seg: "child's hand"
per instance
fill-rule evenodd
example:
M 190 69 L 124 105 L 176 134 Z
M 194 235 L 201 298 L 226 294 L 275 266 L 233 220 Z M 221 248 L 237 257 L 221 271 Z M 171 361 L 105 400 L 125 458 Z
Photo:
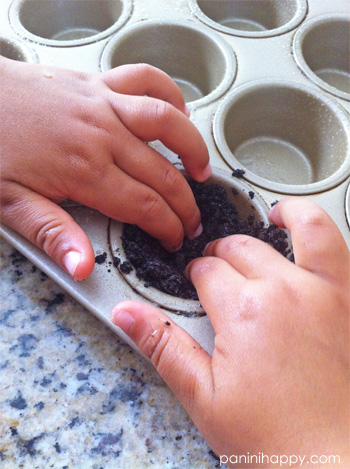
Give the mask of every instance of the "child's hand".
M 1 128 L 1 220 L 42 249 L 77 280 L 86 278 L 94 267 L 94 254 L 88 238 L 68 214 L 55 204 L 68 198 L 97 209 L 106 215 L 121 221 L 136 224 L 156 238 L 169 250 L 176 250 L 181 244 L 184 236 L 195 237 L 201 230 L 199 211 L 187 182 L 174 166 L 145 142 L 159 139 L 170 149 L 181 155 L 184 166 L 194 179 L 202 182 L 211 175 L 207 148 L 199 132 L 187 117 L 188 112 L 179 88 L 165 73 L 146 65 L 123 66 L 101 74 L 88 74 L 41 65 L 31 65 L 0 58 L 1 100 L 0 114 Z
M 296 265 L 292 264 L 271 247 L 256 239 L 238 235 L 212 242 L 206 249 L 205 257 L 195 260 L 188 266 L 187 274 L 197 289 L 200 300 L 211 321 L 216 334 L 214 352 L 212 358 L 184 331 L 173 323 L 166 325 L 167 316 L 152 306 L 126 301 L 117 305 L 112 314 L 113 321 L 127 333 L 144 354 L 150 358 L 161 375 L 182 403 L 209 444 L 225 463 L 231 455 L 286 455 L 305 456 L 303 467 L 321 466 L 313 456 L 339 455 L 341 462 L 330 460 L 321 467 L 349 467 L 349 304 L 350 264 L 349 251 L 335 224 L 320 207 L 306 199 L 288 198 L 277 204 L 270 213 L 270 219 L 279 226 L 288 228 L 292 236 Z M 237 467 L 273 467 L 265 459 L 262 466 L 255 462 L 245 465 L 243 458 Z M 294 458 L 293 462 L 299 467 L 301 461 Z

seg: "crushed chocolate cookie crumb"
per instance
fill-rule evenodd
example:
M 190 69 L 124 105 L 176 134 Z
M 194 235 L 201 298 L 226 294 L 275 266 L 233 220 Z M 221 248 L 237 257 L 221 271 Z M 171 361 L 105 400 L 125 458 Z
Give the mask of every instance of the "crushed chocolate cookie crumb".
M 252 191 L 249 191 L 248 194 L 251 200 L 253 200 L 255 195 L 256 194 Z
M 126 261 L 121 264 L 120 265 L 120 269 L 123 273 L 128 274 L 133 270 L 132 264 L 128 261 Z
M 167 326 L 171 326 L 171 323 L 169 321 L 165 321 L 165 325 Z
M 206 184 L 190 181 L 189 184 L 192 190 L 201 213 L 203 232 L 198 238 L 191 240 L 185 238 L 182 249 L 175 253 L 169 253 L 154 239 L 135 225 L 125 224 L 122 238 L 123 248 L 128 259 L 135 269 L 137 277 L 144 281 L 147 287 L 151 286 L 165 293 L 185 299 L 198 300 L 197 292 L 194 287 L 184 276 L 184 271 L 187 264 L 194 259 L 201 256 L 206 245 L 213 240 L 236 234 L 246 234 L 265 241 L 286 256 L 289 248 L 287 233 L 274 225 L 265 226 L 263 221 L 256 221 L 252 212 L 246 220 L 240 219 L 235 205 L 228 200 L 226 189 L 218 184 Z
M 113 263 L 114 267 L 118 267 L 120 263 L 121 262 L 119 257 L 115 256 L 113 258 Z
M 237 178 L 243 178 L 244 174 L 245 174 L 245 170 L 241 169 L 236 169 L 232 172 L 232 176 L 233 176 Z
M 104 252 L 101 254 L 96 256 L 95 259 L 95 263 L 99 264 L 103 264 L 105 261 L 107 257 L 107 253 L 105 252 Z
M 271 207 L 272 207 L 278 203 L 278 200 L 275 200 L 275 201 L 271 203 Z

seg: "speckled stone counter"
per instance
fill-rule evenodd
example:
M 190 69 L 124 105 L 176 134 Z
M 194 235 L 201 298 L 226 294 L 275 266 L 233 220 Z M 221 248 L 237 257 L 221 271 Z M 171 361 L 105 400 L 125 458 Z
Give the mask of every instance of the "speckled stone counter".
M 0 468 L 105 468 L 211 468 L 220 465 L 184 410 L 151 366 L 112 332 L 6 242 L 1 239 L 0 386 Z

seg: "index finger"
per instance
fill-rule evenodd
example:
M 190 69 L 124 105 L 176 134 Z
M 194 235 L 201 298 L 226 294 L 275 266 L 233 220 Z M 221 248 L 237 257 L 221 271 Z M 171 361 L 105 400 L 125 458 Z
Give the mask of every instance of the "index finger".
M 175 153 L 180 155 L 184 166 L 188 173 L 197 181 L 202 182 L 209 178 L 211 171 L 209 163 L 209 153 L 203 137 L 196 127 L 185 115 L 172 105 L 167 102 L 157 99 L 144 96 L 128 96 L 114 93 L 110 97 L 110 101 L 114 111 L 120 120 L 129 131 L 143 141 L 152 141 L 159 140 L 168 148 Z
M 327 213 L 317 204 L 306 198 L 289 197 L 284 199 L 274 206 L 269 215 L 270 220 L 278 226 L 282 228 L 287 228 L 291 234 L 295 259 L 296 264 L 301 267 L 323 277 L 341 282 L 345 281 L 348 285 L 350 272 L 350 257 L 348 248 L 337 226 Z
M 170 103 L 189 117 L 190 112 L 186 105 L 180 89 L 176 83 L 163 71 L 144 62 L 139 64 L 129 64 L 120 66 L 108 71 L 104 72 L 100 75 L 102 79 L 112 91 L 122 94 L 154 97 Z

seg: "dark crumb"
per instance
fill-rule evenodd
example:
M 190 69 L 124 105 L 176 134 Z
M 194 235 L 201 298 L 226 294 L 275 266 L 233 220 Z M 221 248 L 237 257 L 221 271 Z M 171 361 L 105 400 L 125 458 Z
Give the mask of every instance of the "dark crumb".
M 262 240 L 274 247 L 286 257 L 288 248 L 287 233 L 273 225 L 265 227 L 262 221 L 256 221 L 253 213 L 245 220 L 240 219 L 235 205 L 228 200 L 226 189 L 218 184 L 207 185 L 191 181 L 190 185 L 201 213 L 203 229 L 203 233 L 195 240 L 184 239 L 183 247 L 179 252 L 169 253 L 153 238 L 136 226 L 125 224 L 122 239 L 124 251 L 128 259 L 135 269 L 137 277 L 144 281 L 147 287 L 151 286 L 165 293 L 185 299 L 199 300 L 194 286 L 184 277 L 184 271 L 187 264 L 194 259 L 201 256 L 206 245 L 213 240 L 236 234 L 246 234 Z
M 256 194 L 252 191 L 248 191 L 250 192 L 248 193 L 250 198 L 252 199 L 250 200 L 253 200 L 255 195 Z
M 113 263 L 114 267 L 118 267 L 120 263 L 120 258 L 116 256 L 114 256 L 113 259 Z
M 178 154 L 178 159 L 181 160 L 181 156 L 179 155 Z
M 238 195 L 239 193 L 237 189 L 233 187 L 231 187 L 231 192 L 232 190 L 233 195 Z
M 271 203 L 271 207 L 272 207 L 278 203 L 278 200 L 275 200 L 275 201 Z
M 169 321 L 165 321 L 165 325 L 167 326 L 171 326 L 171 323 Z
M 105 261 L 107 257 L 107 253 L 105 252 L 104 252 L 101 254 L 96 256 L 95 259 L 95 263 L 99 264 L 103 264 Z
M 132 264 L 128 261 L 126 261 L 121 264 L 120 263 L 120 268 L 121 272 L 126 273 L 124 274 L 129 274 L 133 269 Z
M 245 174 L 245 170 L 241 169 L 236 169 L 232 172 L 232 176 L 233 176 L 237 178 L 243 178 L 244 174 Z

